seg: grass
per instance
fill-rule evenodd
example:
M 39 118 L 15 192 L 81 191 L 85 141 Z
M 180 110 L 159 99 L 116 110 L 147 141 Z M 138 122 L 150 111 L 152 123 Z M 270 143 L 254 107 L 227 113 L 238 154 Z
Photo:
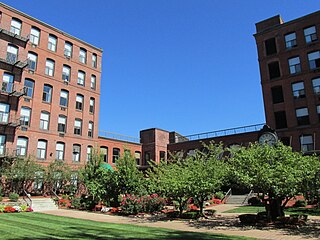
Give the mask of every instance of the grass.
M 312 216 L 320 216 L 320 208 L 311 208 L 313 209 L 307 208 L 289 208 L 285 209 L 285 214 L 289 215 L 292 214 L 304 214 Z M 256 213 L 265 211 L 265 208 L 262 206 L 242 206 L 240 207 L 226 211 L 224 212 L 227 213 Z
M 229 240 L 244 239 L 248 240 L 253 238 L 228 236 L 215 234 L 188 232 L 158 228 L 136 226 L 136 225 L 121 224 L 105 223 L 66 217 L 62 217 L 38 213 L 14 213 L 10 214 L 0 214 L 0 235 L 2 240 L 31 240 L 70 239 L 131 239 L 175 239 L 180 240 L 197 239 L 210 240 L 214 239 L 221 240 Z

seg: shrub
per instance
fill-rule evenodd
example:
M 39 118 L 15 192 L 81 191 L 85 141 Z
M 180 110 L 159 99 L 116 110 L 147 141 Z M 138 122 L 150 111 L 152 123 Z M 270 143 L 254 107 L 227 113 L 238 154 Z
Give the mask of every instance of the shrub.
M 72 199 L 71 202 L 71 206 L 72 206 L 77 209 L 80 209 L 82 205 L 81 202 L 81 198 L 80 197 L 76 197 Z
M 252 197 L 248 199 L 248 204 L 252 206 L 261 206 L 262 204 L 261 200 L 257 197 L 255 196 L 256 197 Z
M 128 194 L 126 194 L 126 195 L 122 197 L 121 206 L 122 213 L 123 213 L 126 215 L 131 215 L 136 214 L 140 212 L 142 212 L 143 206 L 142 208 L 142 203 L 140 198 L 136 196 Z
M 198 211 L 187 211 L 189 212 L 185 212 L 182 214 L 182 218 L 187 219 L 195 219 L 199 217 L 200 215 Z
M 27 205 L 21 205 L 20 208 L 21 206 L 21 211 L 23 212 L 27 212 L 25 211 L 29 208 L 28 207 Z
M 30 207 L 29 206 L 26 210 L 26 212 L 33 212 L 33 209 Z
M 152 194 L 148 196 L 142 196 L 140 200 L 142 201 L 143 205 L 143 209 L 141 209 L 145 212 L 150 213 L 158 212 L 162 210 L 164 206 L 166 201 L 162 198 L 160 197 L 156 194 Z
M 0 205 L 0 213 L 3 213 L 4 211 L 5 206 L 4 205 Z
M 19 195 L 15 193 L 10 193 L 9 196 L 10 201 L 17 202 L 19 198 Z
M 307 205 L 307 204 L 305 200 L 297 200 L 293 206 L 296 207 L 306 207 Z
M 80 199 L 81 206 L 85 209 L 87 210 L 91 210 L 94 209 L 94 208 L 97 203 L 97 201 L 93 200 L 93 197 L 91 196 L 82 195 Z
M 218 199 L 222 200 L 224 197 L 224 193 L 222 192 L 216 192 L 215 194 L 215 198 Z
M 14 207 L 10 206 L 5 206 L 4 208 L 4 212 L 7 213 L 12 213 L 16 211 Z
M 206 209 L 208 210 L 204 210 L 204 214 L 208 216 L 213 216 L 216 212 L 216 210 L 212 209 Z
M 0 194 L 0 203 L 3 199 L 3 198 Z

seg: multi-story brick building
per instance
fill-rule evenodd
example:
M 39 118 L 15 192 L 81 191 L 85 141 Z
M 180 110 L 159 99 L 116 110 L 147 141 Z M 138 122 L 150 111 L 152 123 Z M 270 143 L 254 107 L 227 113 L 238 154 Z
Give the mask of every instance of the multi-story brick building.
M 100 92 L 100 83 L 102 50 L 53 27 L 4 4 L 0 3 L 0 81 L 1 85 L 0 94 L 0 156 L 34 156 L 38 162 L 46 165 L 56 159 L 61 160 L 74 167 L 84 164 L 98 142 L 98 123 Z

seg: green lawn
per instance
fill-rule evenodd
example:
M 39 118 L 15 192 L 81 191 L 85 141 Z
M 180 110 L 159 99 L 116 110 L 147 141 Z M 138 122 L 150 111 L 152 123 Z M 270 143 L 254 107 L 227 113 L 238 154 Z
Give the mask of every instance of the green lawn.
M 320 216 L 320 208 L 307 209 L 305 208 L 287 208 L 289 209 L 285 209 L 285 214 L 289 215 L 292 214 L 305 214 L 313 216 Z M 252 206 L 243 206 L 230 210 L 224 212 L 226 213 L 256 213 L 265 211 L 265 209 L 264 207 Z
M 1 240 L 30 240 L 65 239 L 127 239 L 175 239 L 179 240 L 210 239 L 226 240 L 245 239 L 250 239 L 252 238 L 238 237 L 234 237 L 222 235 L 217 235 L 201 233 L 184 232 L 159 228 L 143 227 L 133 225 L 104 223 L 86 220 L 56 216 L 38 213 L 13 213 L 11 214 L 0 214 L 0 236 Z

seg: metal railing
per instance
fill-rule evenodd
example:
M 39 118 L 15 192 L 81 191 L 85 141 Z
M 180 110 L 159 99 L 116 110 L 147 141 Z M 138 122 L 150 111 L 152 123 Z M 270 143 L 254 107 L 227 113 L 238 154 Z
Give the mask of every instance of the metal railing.
M 23 189 L 23 194 L 25 194 L 21 197 L 23 197 L 23 199 L 29 207 L 32 207 L 32 199 L 31 199 L 29 194 L 24 190 Z
M 246 203 L 251 196 L 252 196 L 253 192 L 253 190 L 251 190 L 243 201 L 242 204 L 242 205 L 246 204 Z
M 129 136 L 119 134 L 105 131 L 103 130 L 99 130 L 99 136 L 108 138 L 122 141 L 137 143 L 140 143 L 140 138 Z
M 266 124 L 262 123 L 264 124 L 259 124 L 251 125 L 240 127 L 214 131 L 210 132 L 196 134 L 178 137 L 176 138 L 176 142 L 181 142 L 195 140 L 205 139 L 209 138 L 220 137 L 237 134 L 252 132 L 258 131 L 262 129 L 262 127 Z
M 225 203 L 223 204 L 227 203 L 228 199 L 232 196 L 232 189 L 230 188 L 227 192 L 222 200 L 222 203 Z

